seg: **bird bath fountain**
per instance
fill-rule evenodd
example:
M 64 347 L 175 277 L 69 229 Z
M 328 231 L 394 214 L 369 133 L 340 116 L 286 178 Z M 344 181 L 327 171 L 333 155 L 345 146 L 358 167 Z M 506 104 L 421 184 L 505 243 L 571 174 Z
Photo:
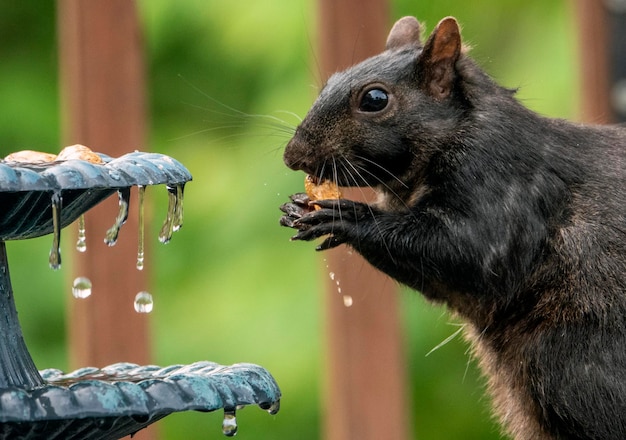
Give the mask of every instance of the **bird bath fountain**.
M 241 406 L 256 405 L 272 414 L 278 412 L 281 393 L 274 379 L 265 369 L 253 364 L 239 364 L 224 366 L 209 362 L 163 367 L 119 363 L 99 369 L 88 367 L 66 374 L 54 368 L 38 372 L 24 342 L 14 303 L 5 244 L 7 240 L 26 239 L 53 233 L 50 267 L 58 268 L 60 264 L 59 242 L 61 229 L 73 222 L 98 203 L 116 192 L 120 199 L 120 210 L 113 228 L 107 232 L 106 240 L 116 241 L 117 232 L 127 216 L 129 194 L 132 186 L 166 185 L 170 197 L 167 217 L 159 239 L 166 242 L 182 223 L 182 200 L 184 184 L 192 179 L 187 169 L 174 159 L 160 154 L 135 152 L 114 159 L 102 154 L 91 153 L 97 156 L 95 161 L 74 158 L 40 161 L 6 160 L 0 162 L 0 316 L 0 438 L 48 439 L 116 439 L 133 434 L 152 423 L 172 413 L 189 410 L 208 411 L 224 409 L 223 433 L 230 436 L 236 434 L 235 410 Z

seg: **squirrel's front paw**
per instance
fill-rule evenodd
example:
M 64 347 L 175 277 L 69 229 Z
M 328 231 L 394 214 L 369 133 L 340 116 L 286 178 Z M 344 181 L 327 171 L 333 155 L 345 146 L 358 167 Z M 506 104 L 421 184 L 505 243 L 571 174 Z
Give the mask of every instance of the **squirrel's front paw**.
M 309 204 L 320 208 L 302 215 L 300 218 L 293 220 L 293 227 L 299 231 L 296 235 L 292 237 L 292 240 L 299 240 L 310 241 L 323 236 L 329 236 L 315 249 L 320 250 L 326 250 L 347 242 L 349 238 L 354 231 L 358 222 L 365 219 L 366 213 L 371 212 L 365 204 L 343 199 L 328 199 L 311 202 Z

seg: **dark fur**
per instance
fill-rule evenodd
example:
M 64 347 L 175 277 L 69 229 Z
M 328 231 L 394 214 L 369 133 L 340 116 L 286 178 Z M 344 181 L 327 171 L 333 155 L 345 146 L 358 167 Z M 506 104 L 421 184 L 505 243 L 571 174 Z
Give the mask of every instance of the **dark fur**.
M 587 126 L 542 117 L 521 106 L 512 92 L 497 85 L 462 51 L 456 21 L 445 18 L 424 45 L 415 37 L 420 33 L 416 20 L 405 17 L 391 32 L 385 52 L 331 77 L 284 152 L 287 166 L 350 186 L 374 186 L 385 196 L 374 206 L 348 200 L 319 201 L 320 210 L 311 212 L 301 194 L 283 207 L 282 224 L 299 229 L 295 239 L 308 240 L 326 236 L 320 250 L 348 243 L 380 270 L 438 302 L 442 302 L 467 320 L 475 351 L 488 378 L 495 408 L 508 433 L 516 439 L 626 439 L 626 164 L 626 129 L 613 127 Z M 362 95 L 376 83 L 389 94 L 389 104 L 381 112 L 362 112 L 358 108 Z

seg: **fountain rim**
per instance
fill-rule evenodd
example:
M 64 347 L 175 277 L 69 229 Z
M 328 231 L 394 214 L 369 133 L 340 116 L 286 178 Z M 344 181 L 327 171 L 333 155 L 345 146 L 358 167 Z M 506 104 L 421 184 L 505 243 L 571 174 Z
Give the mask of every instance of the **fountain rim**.
M 94 164 L 85 160 L 75 159 L 60 161 L 29 163 L 0 161 L 0 203 L 4 208 L 4 215 L 0 222 L 0 237 L 2 241 L 32 238 L 52 233 L 54 229 L 52 207 L 61 208 L 60 229 L 65 228 L 83 213 L 87 211 L 115 192 L 136 186 L 143 187 L 166 184 L 169 188 L 177 187 L 182 189 L 192 178 L 188 170 L 177 160 L 162 154 L 135 151 L 116 158 L 97 153 L 104 162 L 100 164 Z
M 102 153 L 97 153 L 103 160 L 103 164 L 95 164 L 81 159 L 71 159 L 62 161 L 42 162 L 12 162 L 4 161 L 0 162 L 0 193 L 7 192 L 61 192 L 65 190 L 116 189 L 133 186 L 147 186 L 164 184 L 173 185 L 182 185 L 192 180 L 191 174 L 180 162 L 167 155 L 156 153 L 134 151 L 114 159 Z

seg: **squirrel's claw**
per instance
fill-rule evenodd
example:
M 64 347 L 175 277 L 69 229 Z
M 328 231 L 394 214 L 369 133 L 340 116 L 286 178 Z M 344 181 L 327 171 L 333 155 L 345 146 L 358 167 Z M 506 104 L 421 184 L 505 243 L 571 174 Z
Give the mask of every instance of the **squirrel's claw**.
M 331 235 L 331 236 L 326 238 L 321 244 L 316 247 L 316 251 L 322 251 L 331 249 L 336 247 L 344 243 L 344 242 L 336 237 Z
M 305 193 L 299 193 L 290 196 L 291 201 L 280 206 L 279 208 L 285 215 L 281 216 L 279 222 L 281 226 L 299 229 L 303 226 L 296 224 L 297 220 L 310 213 L 314 209 L 309 204 L 310 200 Z
M 307 206 L 311 200 L 307 194 L 303 192 L 299 193 L 297 193 L 290 196 L 289 197 L 292 202 L 298 205 L 303 206 Z

